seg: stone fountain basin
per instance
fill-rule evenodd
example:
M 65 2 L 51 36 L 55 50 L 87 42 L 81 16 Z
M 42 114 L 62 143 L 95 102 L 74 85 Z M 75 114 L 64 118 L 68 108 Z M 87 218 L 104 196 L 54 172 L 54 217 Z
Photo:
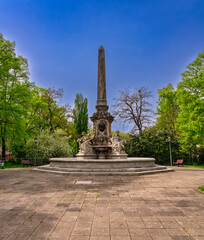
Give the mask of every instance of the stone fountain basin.
M 96 151 L 105 152 L 107 152 L 110 148 L 111 150 L 111 146 L 103 145 L 99 145 L 97 146 L 93 146 L 93 147 Z
M 91 169 L 112 169 L 131 168 L 151 167 L 155 166 L 155 159 L 153 158 L 137 158 L 117 159 L 86 159 L 80 160 L 76 158 L 51 158 L 50 161 L 50 167 L 69 168 L 73 168 L 84 169 L 82 168 Z

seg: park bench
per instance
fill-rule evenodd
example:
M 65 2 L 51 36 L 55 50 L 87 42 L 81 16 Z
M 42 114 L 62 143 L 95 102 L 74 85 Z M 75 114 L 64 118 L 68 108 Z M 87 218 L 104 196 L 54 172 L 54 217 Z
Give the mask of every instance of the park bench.
M 23 166 L 27 165 L 28 168 L 28 165 L 31 165 L 31 162 L 28 160 L 23 160 Z
M 179 165 L 177 166 L 182 165 L 183 167 L 183 161 L 185 160 L 181 159 L 178 159 L 175 163 L 174 161 L 174 165 Z

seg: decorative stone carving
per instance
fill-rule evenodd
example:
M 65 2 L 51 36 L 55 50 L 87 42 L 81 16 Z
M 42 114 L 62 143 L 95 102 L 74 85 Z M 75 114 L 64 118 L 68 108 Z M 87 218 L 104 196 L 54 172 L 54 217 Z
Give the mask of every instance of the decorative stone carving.
M 111 139 L 112 147 L 112 153 L 115 154 L 125 154 L 124 148 L 124 144 L 126 141 L 126 140 L 122 138 L 119 134 L 121 132 L 117 131 L 116 130 L 116 134 L 113 135 Z
M 91 139 L 89 134 L 86 134 L 84 131 L 82 134 L 82 138 L 80 138 L 77 140 L 79 144 L 79 154 L 93 154 L 92 141 L 92 139 Z
M 80 149 L 78 155 L 77 153 L 77 158 L 81 160 L 81 159 L 94 158 L 101 159 L 108 158 L 106 159 L 116 158 L 120 158 L 122 159 L 127 158 L 127 154 L 124 151 L 124 144 L 125 140 L 119 135 L 119 131 L 112 137 L 111 130 L 111 124 L 115 118 L 108 112 L 108 108 L 106 96 L 106 85 L 105 62 L 105 54 L 104 49 L 102 46 L 99 48 L 98 59 L 98 79 L 97 96 L 97 100 L 96 111 L 90 119 L 93 123 L 93 135 L 90 139 L 90 136 L 84 133 L 82 137 L 78 140 Z

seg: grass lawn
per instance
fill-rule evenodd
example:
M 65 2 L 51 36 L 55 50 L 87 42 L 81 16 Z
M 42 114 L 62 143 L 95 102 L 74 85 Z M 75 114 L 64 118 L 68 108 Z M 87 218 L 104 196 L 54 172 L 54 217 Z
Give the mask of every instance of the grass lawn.
M 182 166 L 187 167 L 191 167 L 200 168 L 204 168 L 204 164 L 191 163 L 187 164 L 189 163 L 185 164 Z
M 0 167 L 0 169 L 12 168 L 16 168 L 23 167 L 23 164 L 20 164 L 7 162 L 4 164 L 4 167 Z
M 204 186 L 199 186 L 201 187 L 198 187 L 199 190 L 204 191 Z

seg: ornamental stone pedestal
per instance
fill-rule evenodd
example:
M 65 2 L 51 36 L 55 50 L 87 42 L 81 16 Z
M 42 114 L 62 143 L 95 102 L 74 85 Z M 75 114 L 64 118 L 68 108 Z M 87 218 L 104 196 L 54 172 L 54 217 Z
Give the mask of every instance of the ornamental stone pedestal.
M 91 138 L 83 132 L 83 137 L 78 140 L 79 144 L 79 152 L 77 155 L 77 159 L 85 159 L 89 158 L 98 159 L 127 158 L 127 154 L 124 151 L 124 139 L 120 136 L 118 130 L 116 135 L 112 136 L 111 131 L 111 124 L 114 119 L 114 117 L 108 112 L 108 108 L 106 94 L 106 85 L 105 62 L 105 55 L 104 48 L 101 46 L 98 53 L 98 77 L 97 96 L 97 100 L 96 111 L 90 119 L 93 123 L 93 135 Z

